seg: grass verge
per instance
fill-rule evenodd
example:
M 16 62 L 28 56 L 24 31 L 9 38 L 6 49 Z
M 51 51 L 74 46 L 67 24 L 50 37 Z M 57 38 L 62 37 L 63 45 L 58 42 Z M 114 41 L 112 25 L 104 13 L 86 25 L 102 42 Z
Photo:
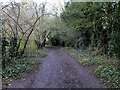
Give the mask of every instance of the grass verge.
M 43 58 L 47 56 L 47 52 L 46 54 L 45 49 L 37 49 L 39 50 L 35 50 L 31 52 L 28 52 L 26 53 L 27 57 L 31 57 L 32 58 L 36 57 L 39 58 Z
M 70 48 L 68 47 L 64 48 L 61 49 L 63 49 L 69 53 L 72 57 L 76 58 L 77 62 L 79 62 L 81 65 L 86 66 L 95 65 L 99 66 L 95 69 L 94 73 L 97 77 L 101 78 L 104 83 L 106 83 L 107 87 L 112 88 L 120 88 L 120 82 L 119 84 L 120 78 L 119 80 L 120 73 L 119 75 L 120 69 L 118 67 L 118 60 L 110 58 L 108 59 L 107 57 L 99 55 L 96 55 L 96 56 L 92 54 L 92 51 L 83 50 Z

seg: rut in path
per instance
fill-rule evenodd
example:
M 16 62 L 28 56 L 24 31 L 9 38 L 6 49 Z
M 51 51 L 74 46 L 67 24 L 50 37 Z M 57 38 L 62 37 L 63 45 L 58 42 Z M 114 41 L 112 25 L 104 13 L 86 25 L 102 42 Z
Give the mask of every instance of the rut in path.
M 44 58 L 38 58 L 36 59 L 37 63 L 42 63 L 40 64 L 39 64 L 35 71 L 23 78 L 24 79 L 14 81 L 8 88 L 105 88 L 104 84 L 101 83 L 100 79 L 96 78 L 93 73 L 92 71 L 93 71 L 92 69 L 87 67 L 87 68 L 80 65 L 69 55 L 67 53 L 56 47 L 52 47 L 54 48 L 46 48 L 46 53 L 47 51 L 48 56 Z

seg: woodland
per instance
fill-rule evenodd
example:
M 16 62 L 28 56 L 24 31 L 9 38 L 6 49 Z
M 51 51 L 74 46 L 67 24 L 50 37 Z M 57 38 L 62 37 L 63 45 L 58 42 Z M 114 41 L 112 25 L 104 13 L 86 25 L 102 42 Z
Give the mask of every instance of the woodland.
M 61 12 L 58 12 L 57 7 L 52 8 L 53 13 L 47 11 L 46 8 L 47 2 L 39 4 L 32 2 L 27 3 L 23 2 L 19 3 L 15 2 L 11 2 L 5 5 L 1 5 L 0 16 L 0 54 L 0 60 L 1 68 L 0 73 L 2 76 L 2 80 L 3 84 L 7 84 L 11 83 L 15 79 L 19 79 L 24 72 L 30 72 L 36 65 L 34 58 L 38 57 L 41 58 L 47 57 L 47 54 L 44 49 L 48 46 L 55 47 L 59 47 L 64 50 L 68 53 L 73 57 L 77 59 L 77 62 L 85 67 L 93 65 L 96 65 L 97 67 L 94 72 L 97 77 L 102 79 L 102 81 L 106 83 L 107 87 L 115 88 L 119 88 L 120 86 L 119 82 L 120 78 L 119 79 L 120 73 L 119 75 L 120 70 L 119 66 L 120 54 L 120 1 L 118 2 L 74 2 L 66 2 L 64 6 L 61 8 Z

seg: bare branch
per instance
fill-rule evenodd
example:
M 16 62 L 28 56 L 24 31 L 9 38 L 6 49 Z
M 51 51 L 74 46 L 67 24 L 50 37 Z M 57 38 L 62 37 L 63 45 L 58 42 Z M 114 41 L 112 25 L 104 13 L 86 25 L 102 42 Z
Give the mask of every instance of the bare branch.
M 14 30 L 9 20 L 6 21 L 8 25 L 11 29 L 14 36 L 15 36 Z
M 3 12 L 16 23 L 22 31 L 23 33 L 23 29 L 15 19 L 2 9 Z
M 2 29 L 10 38 L 11 36 L 3 27 Z

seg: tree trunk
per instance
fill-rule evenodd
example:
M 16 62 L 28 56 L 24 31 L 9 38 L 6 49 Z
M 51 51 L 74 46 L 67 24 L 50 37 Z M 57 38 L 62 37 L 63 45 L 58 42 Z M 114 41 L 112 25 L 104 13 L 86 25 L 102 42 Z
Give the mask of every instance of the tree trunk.
M 20 55 L 22 56 L 25 52 L 28 41 L 34 29 L 33 27 L 29 34 L 25 42 L 23 50 L 22 50 Z

